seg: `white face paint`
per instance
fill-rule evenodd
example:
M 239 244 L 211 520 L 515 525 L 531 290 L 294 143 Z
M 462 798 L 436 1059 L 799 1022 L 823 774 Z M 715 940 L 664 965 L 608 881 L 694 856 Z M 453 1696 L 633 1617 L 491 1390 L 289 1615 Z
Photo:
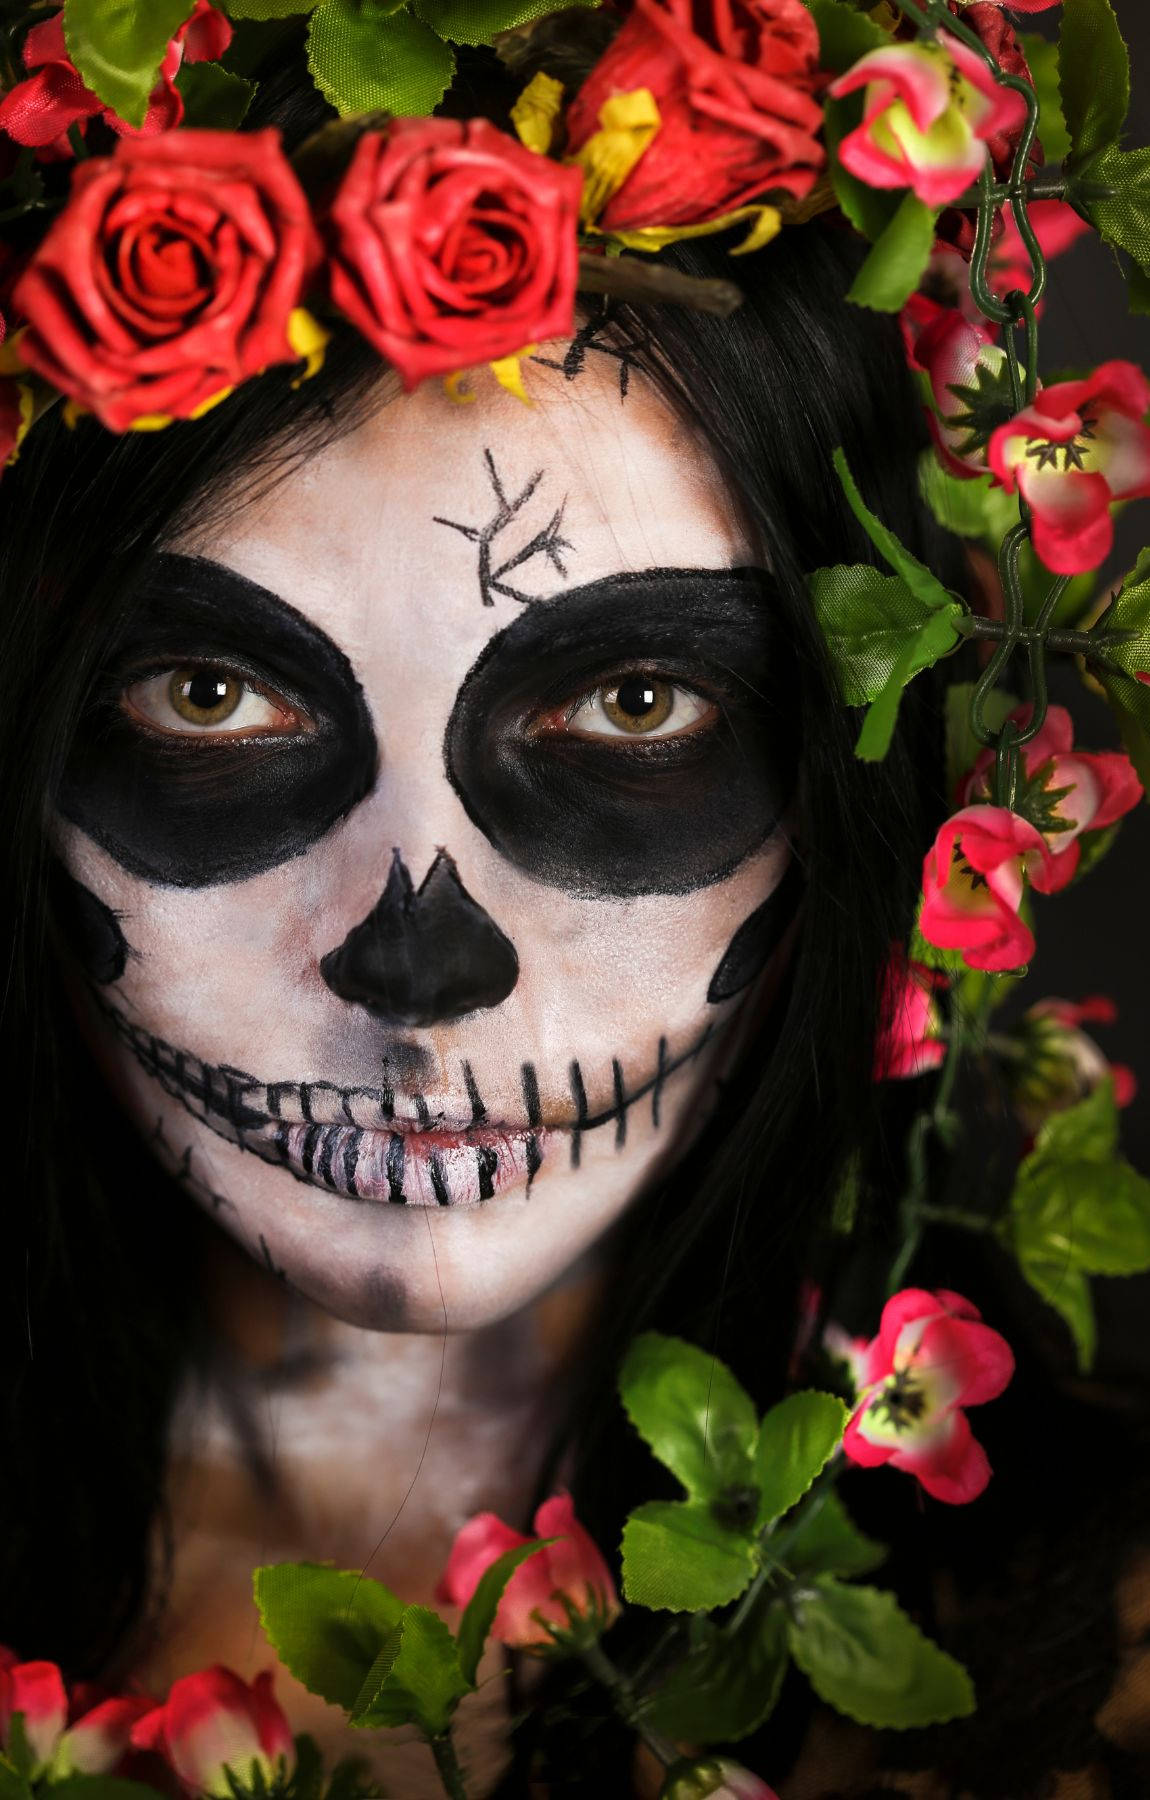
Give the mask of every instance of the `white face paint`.
M 593 355 L 577 381 L 533 369 L 533 407 L 494 391 L 460 408 L 435 383 L 389 403 L 264 500 L 200 528 L 159 561 L 127 643 L 117 649 L 64 793 L 57 845 L 87 913 L 96 1042 L 118 1089 L 161 1155 L 228 1230 L 303 1293 L 352 1323 L 413 1330 L 477 1327 L 521 1307 L 568 1270 L 682 1148 L 706 1115 L 737 1017 L 793 909 L 789 852 L 779 821 L 792 794 L 784 747 L 793 692 L 766 578 L 709 457 L 642 380 L 621 400 L 617 361 Z

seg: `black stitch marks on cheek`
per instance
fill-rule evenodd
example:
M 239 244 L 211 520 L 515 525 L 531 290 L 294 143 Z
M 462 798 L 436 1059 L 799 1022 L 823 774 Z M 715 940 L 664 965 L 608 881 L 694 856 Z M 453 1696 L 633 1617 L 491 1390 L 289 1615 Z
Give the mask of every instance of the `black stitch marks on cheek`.
M 436 515 L 434 521 L 457 531 L 478 546 L 478 576 L 482 601 L 485 606 L 494 606 L 496 594 L 526 605 L 532 604 L 535 598 L 508 584 L 503 578 L 541 553 L 564 580 L 568 575 L 560 552 L 575 548 L 560 532 L 566 501 L 565 497 L 544 528 L 533 536 L 525 546 L 492 569 L 492 545 L 495 539 L 513 520 L 535 491 L 544 474 L 544 470 L 538 470 L 513 500 L 508 499 L 490 449 L 484 449 L 484 458 L 497 502 L 496 512 L 485 526 L 480 527 L 458 522 Z
M 85 886 L 73 877 L 60 861 L 53 858 L 49 876 L 49 904 L 70 950 L 75 954 L 88 978 L 99 986 L 107 985 L 122 977 L 129 956 L 136 954 L 126 940 L 117 914 Z
M 735 933 L 710 982 L 707 998 L 710 1003 L 717 1004 L 734 996 L 745 988 L 762 972 L 793 919 L 802 897 L 804 882 L 797 862 L 792 860 L 778 886 L 743 922 Z

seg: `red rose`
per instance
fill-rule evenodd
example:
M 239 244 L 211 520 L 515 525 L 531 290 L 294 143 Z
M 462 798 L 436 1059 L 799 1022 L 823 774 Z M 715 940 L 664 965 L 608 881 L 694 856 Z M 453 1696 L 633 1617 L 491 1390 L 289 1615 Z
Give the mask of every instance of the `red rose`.
M 572 331 L 577 264 L 576 228 L 582 177 L 577 169 L 562 167 L 528 150 L 486 120 L 396 119 L 384 132 L 368 132 L 360 139 L 331 207 L 328 222 L 331 294 L 336 305 L 398 370 L 408 391 L 423 378 L 511 355 L 530 343 Z
M 817 137 L 823 112 L 813 96 L 818 82 L 819 39 L 815 23 L 801 0 L 635 0 L 634 9 L 575 97 L 567 113 L 568 149 L 574 154 L 600 129 L 599 109 L 614 96 L 645 88 L 653 93 L 662 121 L 650 144 L 595 222 L 606 232 L 685 226 L 712 221 L 776 188 L 801 198 L 809 192 L 826 157 Z
M 15 306 L 30 326 L 20 346 L 26 363 L 114 430 L 126 430 L 144 416 L 188 417 L 214 396 L 275 362 L 296 359 L 287 337 L 289 318 L 321 253 L 305 196 L 281 149 L 277 130 L 247 134 L 189 130 L 149 140 L 124 140 L 110 157 L 91 158 L 76 168 L 69 201 L 15 286 Z
M 173 81 L 183 60 L 190 63 L 219 59 L 231 42 L 232 28 L 227 18 L 206 0 L 195 0 L 194 9 L 169 41 L 149 103 L 144 123 L 139 128 L 126 124 L 85 83 L 69 57 L 60 11 L 34 25 L 25 36 L 22 53 L 25 68 L 33 72 L 0 99 L 0 128 L 20 144 L 46 151 L 49 160 L 73 155 L 67 132 L 74 123 L 85 134 L 88 119 L 97 114 L 120 135 L 149 137 L 180 125 L 185 104 Z

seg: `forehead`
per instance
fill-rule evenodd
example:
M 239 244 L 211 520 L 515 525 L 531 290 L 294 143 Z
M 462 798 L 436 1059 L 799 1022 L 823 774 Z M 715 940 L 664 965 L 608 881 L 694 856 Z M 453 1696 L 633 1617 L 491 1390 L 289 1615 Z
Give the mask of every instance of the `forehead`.
M 228 516 L 225 507 L 173 543 L 174 548 L 211 555 L 270 588 L 352 647 L 390 615 L 416 616 L 430 634 L 446 626 L 477 643 L 519 610 L 523 602 L 620 571 L 664 566 L 720 568 L 755 560 L 734 502 L 704 444 L 644 377 L 633 374 L 622 396 L 616 359 L 598 355 L 573 379 L 541 362 L 523 362 L 530 405 L 501 389 L 485 369 L 470 377 L 474 400 L 454 403 L 437 381 L 382 403 L 362 425 L 316 454 L 265 498 Z M 563 346 L 543 347 L 559 360 Z

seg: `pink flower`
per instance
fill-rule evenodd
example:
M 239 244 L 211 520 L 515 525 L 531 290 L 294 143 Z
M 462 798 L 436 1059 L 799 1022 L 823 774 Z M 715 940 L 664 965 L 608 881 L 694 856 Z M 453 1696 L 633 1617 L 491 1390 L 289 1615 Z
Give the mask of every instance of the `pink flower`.
M 983 4 L 1008 5 L 1011 11 L 1027 13 L 1035 13 L 1047 10 L 1060 3 L 1060 0 L 982 0 Z M 977 0 L 959 0 L 959 17 L 963 6 L 977 3 Z
M 1026 112 L 1020 94 L 999 86 L 980 57 L 948 33 L 940 32 L 935 42 L 892 43 L 869 53 L 828 88 L 835 99 L 865 88 L 863 122 L 839 145 L 839 156 L 846 170 L 874 188 L 910 188 L 926 204 L 940 207 L 958 198 L 979 176 L 988 159 L 988 140 L 1017 128 Z
M 991 341 L 985 325 L 970 323 L 959 310 L 942 313 L 918 334 L 913 360 L 929 375 L 934 406 L 926 415 L 942 462 L 951 474 L 968 480 L 986 474 L 986 445 L 1000 422 L 1012 414 L 1006 351 Z
M 522 1563 L 509 1580 L 496 1613 L 493 1635 L 507 1646 L 548 1649 L 578 1627 L 597 1636 L 613 1622 L 620 1610 L 615 1584 L 597 1546 L 576 1519 L 570 1496 L 561 1492 L 540 1505 L 533 1520 L 536 1537 L 558 1540 Z M 436 1597 L 442 1602 L 461 1607 L 467 1605 L 487 1568 L 507 1550 L 533 1541 L 508 1527 L 493 1513 L 480 1513 L 467 1522 L 457 1534 Z
M 66 132 L 73 123 L 85 133 L 88 119 L 98 114 L 117 134 L 134 137 L 149 137 L 176 127 L 183 120 L 184 102 L 173 81 L 184 59 L 191 63 L 218 59 L 230 44 L 232 29 L 227 19 L 206 0 L 195 0 L 194 9 L 169 42 L 142 126 L 136 129 L 118 117 L 84 82 L 70 59 L 65 41 L 62 11 L 33 26 L 24 40 L 23 65 L 33 73 L 0 99 L 0 127 L 17 143 L 48 151 L 52 158 L 73 154 Z
M 1041 832 L 1050 855 L 1041 868 L 1031 871 L 1031 879 L 1038 892 L 1053 893 L 1065 888 L 1078 870 L 1083 832 L 1105 830 L 1138 804 L 1144 789 L 1126 752 L 1085 752 L 1074 749 L 1074 722 L 1066 708 L 1051 704 L 1039 733 L 1021 750 L 1027 785 L 1016 801 L 1017 812 Z M 959 792 L 960 801 L 969 805 L 988 797 L 994 759 L 992 751 L 983 751 Z M 1016 709 L 1010 717 L 1024 728 L 1029 722 L 1032 709 L 1028 703 Z
M 852 1335 L 836 1322 L 830 1321 L 824 1329 L 822 1343 L 827 1354 L 832 1360 L 846 1365 L 856 1398 L 865 1385 L 867 1369 L 869 1365 L 870 1341 L 865 1337 Z
M 675 1764 L 669 1770 L 658 1800 L 778 1800 L 776 1792 L 749 1770 L 727 1758 L 710 1758 L 705 1761 Z
M 893 946 L 887 966 L 880 1003 L 880 1026 L 876 1054 L 875 1080 L 910 1078 L 941 1065 L 947 1053 L 941 1038 L 941 1018 L 935 995 L 938 989 L 947 985 L 945 976 L 908 959 L 902 946 Z
M 168 1763 L 190 1795 L 230 1796 L 229 1769 L 239 1782 L 250 1781 L 256 1772 L 270 1783 L 281 1761 L 289 1774 L 295 1763 L 294 1743 L 289 1722 L 274 1697 L 272 1670 L 265 1670 L 249 1685 L 230 1669 L 218 1664 L 173 1682 L 166 1701 L 137 1722 L 130 1737 L 136 1748 L 158 1752 Z
M 1116 501 L 1150 495 L 1150 431 L 1142 421 L 1150 405 L 1150 384 L 1137 366 L 1124 360 L 1105 363 L 1085 379 L 1059 383 L 1041 390 L 1033 403 L 992 433 L 987 460 L 998 482 L 1009 492 L 1019 491 L 1033 510 L 1033 535 L 1036 552 L 1049 569 L 1058 574 L 1086 573 L 1105 560 L 1114 542 L 1110 506 Z
M 984 1451 L 972 1435 L 964 1408 L 1001 1395 L 1013 1374 L 1014 1359 L 1009 1346 L 999 1333 L 982 1323 L 978 1309 L 957 1293 L 909 1288 L 893 1296 L 883 1309 L 879 1332 L 867 1351 L 863 1394 L 846 1429 L 842 1446 L 849 1461 L 871 1468 L 886 1463 L 914 1475 L 928 1493 L 945 1502 L 959 1504 L 974 1500 L 984 1489 L 992 1473 Z
M 1014 289 L 1028 291 L 1033 273 L 1031 258 L 1015 222 L 1012 209 L 1007 205 L 1001 212 L 1002 229 L 993 246 L 988 265 L 988 276 L 992 291 L 1000 298 Z M 1093 228 L 1067 202 L 1057 199 L 1032 201 L 1027 211 L 1046 262 L 1062 254 Z
M 10 1650 L 0 1646 L 0 1749 L 9 1750 L 12 1714 L 23 1714 L 25 1735 L 37 1769 L 50 1770 L 54 1779 L 73 1774 L 104 1774 L 113 1771 L 128 1750 L 133 1725 L 155 1705 L 147 1696 L 114 1697 L 87 1705 L 82 1690 L 75 1691 L 70 1705 L 60 1669 L 53 1663 L 44 1661 L 20 1662 Z
M 1118 1015 L 1114 1001 L 1104 996 L 1092 996 L 1078 1003 L 1050 997 L 1029 1007 L 1009 1036 L 1018 1049 L 1019 1062 L 1004 1061 L 1003 1071 L 1016 1112 L 1028 1131 L 1035 1133 L 1046 1118 L 1081 1101 L 1107 1077 L 1113 1081 L 1116 1104 L 1128 1106 L 1138 1092 L 1134 1072 L 1124 1065 L 1110 1063 L 1092 1036 L 1081 1028 L 1086 1023 L 1112 1024 Z
M 1034 936 L 1018 914 L 1027 876 L 1038 885 L 1053 862 L 1043 836 L 1029 821 L 1002 806 L 969 805 L 944 823 L 924 863 L 920 928 L 927 941 L 940 947 L 960 950 L 968 967 L 993 971 L 1011 970 L 1027 962 L 1035 950 Z

